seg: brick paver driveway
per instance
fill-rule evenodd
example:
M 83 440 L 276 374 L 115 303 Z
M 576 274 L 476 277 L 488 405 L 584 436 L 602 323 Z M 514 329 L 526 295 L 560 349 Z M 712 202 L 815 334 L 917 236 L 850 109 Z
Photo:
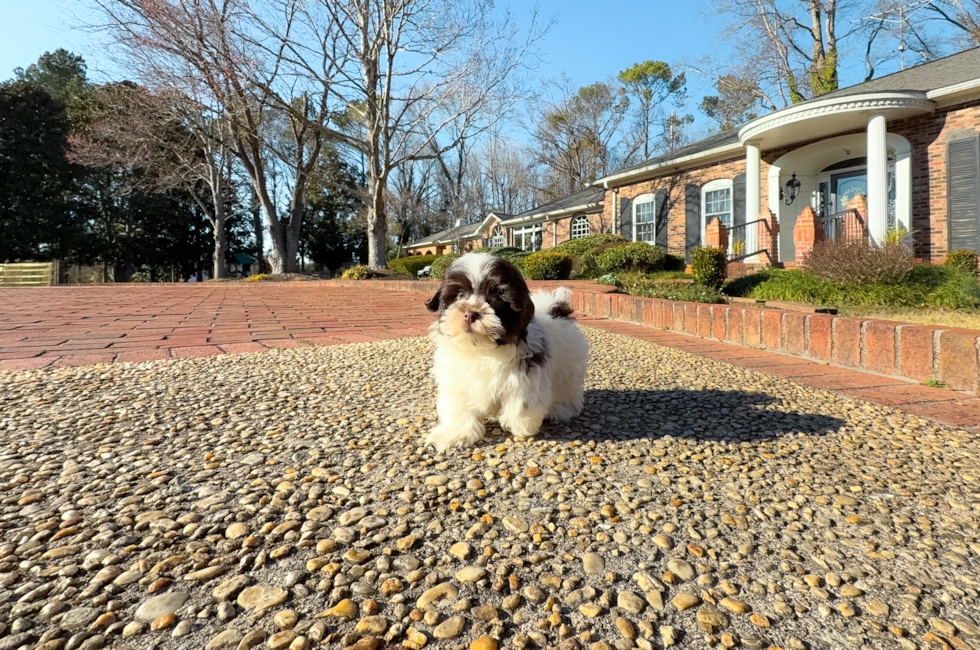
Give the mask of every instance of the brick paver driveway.
M 0 369 L 30 369 L 50 366 L 79 365 L 118 361 L 143 361 L 257 351 L 272 347 L 289 347 L 375 341 L 395 337 L 423 335 L 432 318 L 422 307 L 424 296 L 409 293 L 367 292 L 320 283 L 298 284 L 208 284 L 171 286 L 69 287 L 0 290 Z

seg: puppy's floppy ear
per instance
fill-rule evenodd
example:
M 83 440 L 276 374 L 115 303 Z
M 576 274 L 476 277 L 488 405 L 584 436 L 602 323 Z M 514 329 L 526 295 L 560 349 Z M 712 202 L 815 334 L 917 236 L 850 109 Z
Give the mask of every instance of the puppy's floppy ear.
M 440 310 L 441 302 L 441 292 L 442 287 L 440 286 L 439 290 L 428 300 L 424 304 L 427 309 L 432 312 L 436 312 Z

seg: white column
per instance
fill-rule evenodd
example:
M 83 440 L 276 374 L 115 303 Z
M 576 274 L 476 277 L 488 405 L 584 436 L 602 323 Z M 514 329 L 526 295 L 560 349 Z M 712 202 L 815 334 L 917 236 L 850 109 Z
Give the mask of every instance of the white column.
M 887 138 L 886 119 L 884 115 L 879 113 L 870 116 L 867 129 L 867 157 L 868 209 L 867 222 L 870 238 L 874 241 L 880 243 L 884 242 L 888 225 L 887 147 Z
M 748 141 L 746 145 L 746 172 L 745 223 L 755 221 L 759 218 L 761 207 L 760 149 L 757 141 Z M 747 253 L 757 251 L 759 247 L 757 226 L 748 226 L 745 236 Z M 755 256 L 748 261 L 757 261 Z

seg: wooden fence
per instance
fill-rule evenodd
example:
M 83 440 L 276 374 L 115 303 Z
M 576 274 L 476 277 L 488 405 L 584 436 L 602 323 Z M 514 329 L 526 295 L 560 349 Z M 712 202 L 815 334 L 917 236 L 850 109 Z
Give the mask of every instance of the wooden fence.
M 33 286 L 52 286 L 58 283 L 58 262 L 50 263 L 20 263 L 8 264 L 0 263 L 0 287 Z

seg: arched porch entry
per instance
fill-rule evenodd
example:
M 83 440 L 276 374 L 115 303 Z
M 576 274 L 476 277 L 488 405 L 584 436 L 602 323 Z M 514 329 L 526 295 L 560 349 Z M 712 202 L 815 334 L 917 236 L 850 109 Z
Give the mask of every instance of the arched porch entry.
M 786 262 L 795 261 L 793 231 L 797 217 L 807 205 L 819 216 L 826 216 L 843 210 L 846 202 L 856 194 L 867 193 L 867 137 L 864 132 L 825 139 L 796 149 L 780 157 L 770 166 L 768 174 L 768 206 L 776 215 L 780 225 L 779 246 L 779 260 Z M 888 180 L 888 228 L 902 227 L 911 229 L 911 147 L 907 139 L 897 134 L 886 133 Z M 794 202 L 787 206 L 780 195 L 780 188 L 784 187 L 794 173 L 801 184 L 799 194 Z

